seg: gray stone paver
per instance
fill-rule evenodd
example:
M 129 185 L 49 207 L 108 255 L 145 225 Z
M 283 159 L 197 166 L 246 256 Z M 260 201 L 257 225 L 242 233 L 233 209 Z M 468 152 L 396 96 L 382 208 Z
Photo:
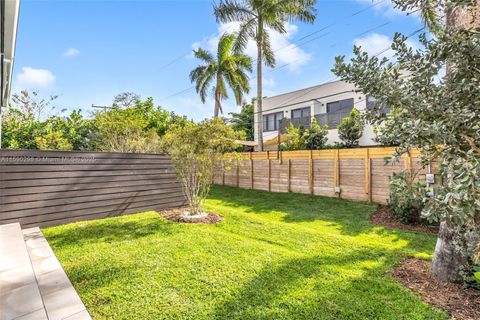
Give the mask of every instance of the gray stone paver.
M 90 320 L 92 319 L 54 254 L 39 228 L 32 228 L 21 231 L 20 224 L 0 225 L 0 320 Z

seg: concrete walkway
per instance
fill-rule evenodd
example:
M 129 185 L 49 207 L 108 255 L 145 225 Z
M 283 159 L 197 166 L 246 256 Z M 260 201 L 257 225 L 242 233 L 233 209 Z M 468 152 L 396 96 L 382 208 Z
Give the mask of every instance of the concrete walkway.
M 18 223 L 0 226 L 0 320 L 45 320 L 92 320 L 85 307 L 39 228 L 26 229 L 22 231 Z

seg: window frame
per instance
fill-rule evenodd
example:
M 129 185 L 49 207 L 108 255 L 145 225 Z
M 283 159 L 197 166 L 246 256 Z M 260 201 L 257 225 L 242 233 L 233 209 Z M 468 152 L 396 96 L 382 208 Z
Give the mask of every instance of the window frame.
M 280 128 L 280 122 L 284 117 L 283 111 L 279 111 L 281 112 L 276 112 L 263 115 L 263 132 L 269 132 L 278 131 Z M 273 123 L 274 128 L 272 129 L 269 128 L 269 117 L 273 117 L 274 118 Z
M 294 119 L 300 119 L 304 118 L 311 117 L 311 107 L 307 106 L 309 107 L 305 107 L 293 109 L 291 111 L 291 118 Z M 294 117 L 294 112 L 296 111 L 300 111 L 301 116 L 299 117 Z M 307 111 L 308 113 L 308 115 L 306 116 L 304 115 L 304 111 Z

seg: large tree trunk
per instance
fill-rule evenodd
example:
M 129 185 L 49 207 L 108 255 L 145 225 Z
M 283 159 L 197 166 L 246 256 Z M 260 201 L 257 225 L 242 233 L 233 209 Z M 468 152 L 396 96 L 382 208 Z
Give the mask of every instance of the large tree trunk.
M 263 151 L 263 126 L 262 103 L 263 99 L 262 94 L 262 66 L 263 48 L 261 43 L 257 43 L 258 48 L 257 63 L 257 99 L 256 104 L 257 126 L 258 130 L 257 135 L 258 147 L 258 151 Z
M 467 265 L 467 259 L 466 252 L 457 246 L 461 245 L 458 241 L 457 228 L 453 228 L 446 222 L 441 222 L 434 255 L 432 262 L 432 272 L 434 277 L 442 281 L 455 282 L 462 282 L 463 278 L 460 272 L 463 266 Z
M 219 115 L 219 111 L 221 110 L 221 106 L 220 97 L 218 93 L 216 91 L 215 96 L 215 101 L 214 114 L 214 118 L 217 118 Z
M 468 250 L 463 241 L 457 241 L 464 238 L 463 230 L 459 232 L 458 229 L 453 227 L 446 222 L 441 222 L 437 242 L 432 263 L 432 272 L 435 278 L 443 281 L 456 282 L 463 282 L 463 277 L 461 273 L 462 267 L 467 265 Z M 470 7 L 458 8 L 447 12 L 447 23 L 448 27 L 453 27 L 457 28 L 470 29 L 480 26 L 480 0 L 476 0 L 474 5 Z M 450 70 L 451 66 L 447 61 L 447 74 Z

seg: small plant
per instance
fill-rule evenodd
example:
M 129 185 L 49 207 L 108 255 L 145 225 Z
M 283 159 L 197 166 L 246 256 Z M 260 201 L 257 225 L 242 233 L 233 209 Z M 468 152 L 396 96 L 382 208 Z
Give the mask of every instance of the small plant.
M 364 127 L 364 123 L 361 119 L 361 114 L 357 109 L 353 108 L 348 117 L 342 119 L 342 123 L 337 127 L 338 131 L 339 137 L 342 141 L 341 146 L 349 148 L 354 147 L 359 145 L 359 140 L 362 136 Z
M 417 223 L 421 222 L 421 212 L 423 208 L 423 201 L 425 184 L 421 182 L 417 181 L 410 177 L 408 173 L 405 172 L 401 173 L 394 173 L 390 181 L 390 199 L 389 204 L 394 217 L 398 221 L 402 223 Z
M 318 150 L 324 148 L 328 139 L 327 137 L 328 133 L 328 125 L 320 126 L 314 117 L 311 122 L 311 127 L 306 129 L 303 134 L 305 148 L 309 150 Z
M 312 119 L 311 126 L 310 128 L 305 128 L 302 124 L 296 129 L 292 123 L 287 129 L 286 141 L 280 144 L 280 149 L 284 151 L 305 150 L 317 150 L 322 149 L 326 146 L 328 130 L 328 126 L 326 125 L 322 127 L 318 123 L 316 119 Z
M 188 214 L 191 216 L 201 215 L 204 202 L 209 193 L 215 171 L 220 170 L 228 170 L 228 163 L 234 160 L 237 155 L 233 152 L 238 146 L 235 142 L 236 139 L 241 139 L 235 131 L 224 123 L 222 119 L 218 118 L 211 120 L 205 120 L 199 123 L 189 123 L 184 126 L 175 126 L 169 130 L 162 140 L 162 148 L 170 157 L 173 163 L 178 178 L 182 184 L 183 190 L 189 205 L 189 210 Z M 218 168 L 219 162 L 224 163 L 223 168 Z M 228 159 L 225 154 L 229 152 Z
M 291 123 L 289 127 L 287 128 L 286 137 L 286 141 L 281 143 L 279 148 L 283 151 L 288 151 L 301 150 L 305 149 L 305 139 L 303 135 L 305 131 L 304 127 L 301 125 L 297 128 Z

